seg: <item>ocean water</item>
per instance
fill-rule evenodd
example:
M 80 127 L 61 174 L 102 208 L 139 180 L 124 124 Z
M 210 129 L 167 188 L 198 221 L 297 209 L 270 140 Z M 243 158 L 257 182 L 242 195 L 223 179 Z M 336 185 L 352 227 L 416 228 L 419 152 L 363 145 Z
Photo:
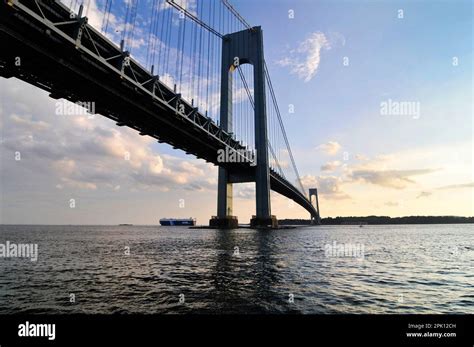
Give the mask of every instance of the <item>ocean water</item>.
M 321 226 L 272 231 L 259 231 L 244 229 L 230 231 L 189 229 L 182 227 L 138 226 L 0 226 L 0 243 L 38 243 L 38 258 L 36 262 L 26 258 L 0 258 L 0 314 L 27 313 L 141 313 L 145 314 L 168 313 L 290 313 L 316 314 L 353 313 L 474 313 L 474 225 L 452 225 Z

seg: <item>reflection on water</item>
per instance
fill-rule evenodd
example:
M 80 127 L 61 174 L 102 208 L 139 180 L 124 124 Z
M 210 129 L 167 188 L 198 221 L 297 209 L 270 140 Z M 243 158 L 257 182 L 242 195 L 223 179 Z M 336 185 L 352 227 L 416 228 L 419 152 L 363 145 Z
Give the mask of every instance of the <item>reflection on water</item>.
M 414 226 L 343 226 L 309 227 L 268 232 L 243 229 L 231 231 L 211 230 L 192 230 L 177 227 L 135 226 L 0 226 L 0 242 L 37 243 L 40 250 L 37 263 L 23 258 L 0 258 L 0 313 L 306 313 L 474 313 L 474 234 L 472 225 L 418 225 Z M 363 245 L 363 255 L 356 257 L 349 252 L 327 252 L 328 247 L 348 247 L 352 245 Z

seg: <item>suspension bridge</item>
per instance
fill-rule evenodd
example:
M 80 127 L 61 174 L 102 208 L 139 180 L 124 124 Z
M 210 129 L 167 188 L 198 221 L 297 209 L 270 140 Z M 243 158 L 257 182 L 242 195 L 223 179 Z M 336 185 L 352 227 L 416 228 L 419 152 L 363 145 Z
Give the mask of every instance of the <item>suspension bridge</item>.
M 263 35 L 261 27 L 250 25 L 227 0 L 190 1 L 180 0 L 152 0 L 149 8 L 144 13 L 137 0 L 64 0 L 0 0 L 0 40 L 3 48 L 0 54 L 0 75 L 5 78 L 17 78 L 49 92 L 50 98 L 67 100 L 80 104 L 94 105 L 94 112 L 114 120 L 118 126 L 126 126 L 134 129 L 144 136 L 149 136 L 218 166 L 217 215 L 210 218 L 210 226 L 225 228 L 238 227 L 238 219 L 233 214 L 233 184 L 255 182 L 256 212 L 251 221 L 251 227 L 277 227 L 277 218 L 271 214 L 270 189 L 288 198 L 308 211 L 314 224 L 320 223 L 317 188 L 305 192 L 288 140 L 264 55 Z

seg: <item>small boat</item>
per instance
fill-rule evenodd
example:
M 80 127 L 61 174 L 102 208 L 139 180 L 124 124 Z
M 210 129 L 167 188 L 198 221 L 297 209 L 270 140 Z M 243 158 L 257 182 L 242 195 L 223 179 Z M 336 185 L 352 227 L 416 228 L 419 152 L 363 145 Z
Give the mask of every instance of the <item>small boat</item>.
M 175 218 L 163 218 L 159 221 L 161 226 L 195 226 L 196 224 L 196 219 L 194 218 L 179 219 Z

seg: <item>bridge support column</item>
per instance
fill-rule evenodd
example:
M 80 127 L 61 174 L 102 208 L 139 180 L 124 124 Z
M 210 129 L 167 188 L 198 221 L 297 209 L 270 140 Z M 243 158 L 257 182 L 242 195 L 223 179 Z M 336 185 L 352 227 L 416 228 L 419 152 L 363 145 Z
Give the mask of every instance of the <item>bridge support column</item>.
M 315 215 L 311 214 L 311 223 L 314 224 L 321 224 L 320 213 L 319 208 L 318 193 L 316 188 L 310 188 L 309 191 L 309 199 L 312 204 L 312 197 L 315 196 L 316 212 L 318 213 Z
M 211 227 L 226 229 L 238 228 L 238 221 L 237 217 L 232 215 L 233 209 L 233 188 L 232 183 L 229 182 L 229 175 L 228 170 L 222 167 L 219 167 L 218 186 L 217 214 L 218 215 L 211 218 L 209 223 Z
M 263 34 L 260 27 L 256 27 L 252 33 L 251 37 L 253 42 L 252 59 L 254 70 L 254 91 L 255 113 L 254 121 L 255 123 L 255 143 L 257 155 L 256 175 L 255 179 L 256 185 L 256 214 L 251 221 L 251 227 L 277 227 L 278 225 L 276 217 L 271 215 L 270 192 L 270 180 L 268 152 L 267 124 L 265 78 L 265 66 L 263 44 Z
M 223 37 L 222 52 L 221 79 L 220 122 L 222 129 L 228 132 L 232 132 L 232 80 L 234 72 L 243 64 L 253 64 L 254 76 L 254 100 L 255 112 L 254 116 L 255 134 L 256 163 L 255 176 L 253 180 L 256 184 L 256 215 L 251 219 L 251 227 L 277 227 L 276 217 L 271 215 L 270 198 L 270 175 L 268 153 L 267 124 L 265 81 L 265 64 L 263 50 L 263 35 L 260 27 L 253 28 L 229 34 Z M 219 169 L 218 196 L 218 216 L 210 220 L 210 224 L 219 225 L 233 224 L 236 217 L 232 217 L 232 184 L 229 180 L 229 173 L 224 164 Z
M 232 215 L 233 211 L 233 187 L 229 180 L 229 171 L 224 167 L 220 166 L 218 176 L 217 217 L 213 216 L 210 221 L 210 227 L 227 228 L 238 228 L 238 218 Z M 232 84 L 232 79 L 231 62 L 230 49 L 225 49 L 229 40 L 223 39 L 221 74 L 221 88 L 220 111 L 220 127 L 227 132 L 232 132 L 233 126 L 232 101 L 233 103 Z

